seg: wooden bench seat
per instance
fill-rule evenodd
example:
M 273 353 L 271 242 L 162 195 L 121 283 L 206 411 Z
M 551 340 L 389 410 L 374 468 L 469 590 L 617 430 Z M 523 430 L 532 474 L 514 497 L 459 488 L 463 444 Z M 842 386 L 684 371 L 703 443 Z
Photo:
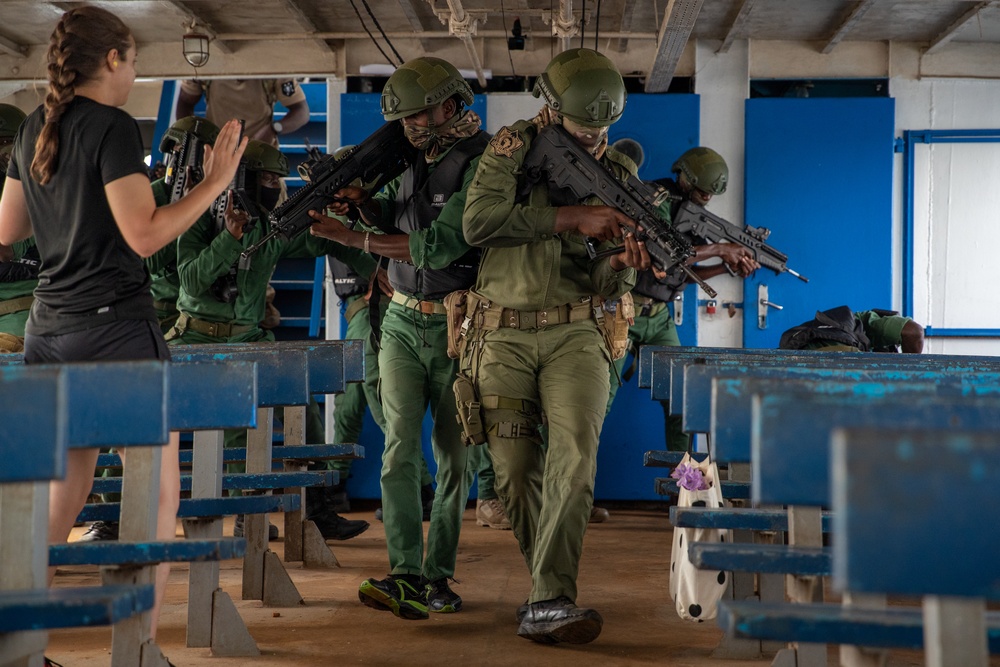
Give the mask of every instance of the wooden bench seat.
M 154 590 L 152 585 L 117 585 L 109 586 L 19 590 L 0 592 L 0 631 L 9 632 L 63 628 L 113 625 L 137 614 L 152 609 L 154 601 Z
M 53 545 L 49 546 L 49 566 L 87 565 L 114 565 L 122 563 L 137 565 L 154 564 L 164 562 L 200 562 L 226 560 L 243 556 L 246 548 L 245 538 L 221 538 L 214 540 L 181 540 L 158 542 L 89 542 Z

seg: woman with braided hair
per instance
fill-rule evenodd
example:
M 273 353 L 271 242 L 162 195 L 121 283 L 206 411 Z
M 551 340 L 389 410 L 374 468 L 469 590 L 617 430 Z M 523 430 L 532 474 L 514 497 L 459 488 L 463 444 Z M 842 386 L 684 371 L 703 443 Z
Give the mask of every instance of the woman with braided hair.
M 39 285 L 26 327 L 25 360 L 27 364 L 75 361 L 169 359 L 150 293 L 150 279 L 142 260 L 171 242 L 195 222 L 231 182 L 246 144 L 235 120 L 225 125 L 213 148 L 205 147 L 205 178 L 178 202 L 157 208 L 147 176 L 139 130 L 133 119 L 119 108 L 127 102 L 136 74 L 136 45 L 129 29 L 114 13 L 84 5 L 63 14 L 51 37 L 47 56 L 49 89 L 45 102 L 24 121 L 17 134 L 0 205 L 0 244 L 9 245 L 35 234 L 40 257 Z M 90 491 L 98 449 L 70 449 L 65 480 L 52 483 L 50 493 L 49 542 L 64 542 Z M 158 539 L 174 539 L 179 498 L 178 440 L 174 433 L 163 453 L 157 526 Z M 156 573 L 157 603 L 152 615 L 153 636 L 169 566 L 161 565 Z

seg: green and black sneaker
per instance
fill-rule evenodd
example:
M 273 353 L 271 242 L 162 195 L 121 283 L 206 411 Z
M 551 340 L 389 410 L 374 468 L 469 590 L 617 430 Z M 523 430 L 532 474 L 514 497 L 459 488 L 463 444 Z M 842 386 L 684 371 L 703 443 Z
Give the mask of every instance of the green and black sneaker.
M 427 583 L 424 590 L 425 598 L 428 611 L 439 613 L 453 613 L 462 610 L 462 599 L 449 588 L 447 576 L 437 580 Z
M 429 618 L 424 589 L 418 590 L 419 576 L 413 575 L 413 580 L 403 575 L 389 575 L 383 581 L 370 578 L 364 581 L 359 588 L 359 598 L 362 603 L 374 609 L 391 611 L 397 617 L 409 620 L 421 620 Z

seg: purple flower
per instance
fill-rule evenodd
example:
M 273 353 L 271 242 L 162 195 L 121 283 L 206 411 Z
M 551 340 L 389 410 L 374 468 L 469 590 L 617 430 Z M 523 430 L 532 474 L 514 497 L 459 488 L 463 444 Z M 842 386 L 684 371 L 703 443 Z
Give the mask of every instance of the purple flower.
M 707 490 L 709 487 L 705 480 L 703 474 L 700 468 L 681 463 L 671 473 L 671 478 L 677 479 L 679 486 L 690 491 Z

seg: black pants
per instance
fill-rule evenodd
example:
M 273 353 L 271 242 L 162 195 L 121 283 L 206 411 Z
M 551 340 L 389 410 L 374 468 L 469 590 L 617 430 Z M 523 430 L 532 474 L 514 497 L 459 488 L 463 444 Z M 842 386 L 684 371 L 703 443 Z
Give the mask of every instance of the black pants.
M 118 320 L 79 331 L 47 336 L 26 334 L 24 356 L 26 364 L 90 361 L 170 360 L 171 356 L 157 322 L 144 320 Z

